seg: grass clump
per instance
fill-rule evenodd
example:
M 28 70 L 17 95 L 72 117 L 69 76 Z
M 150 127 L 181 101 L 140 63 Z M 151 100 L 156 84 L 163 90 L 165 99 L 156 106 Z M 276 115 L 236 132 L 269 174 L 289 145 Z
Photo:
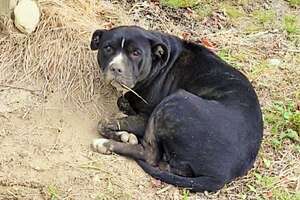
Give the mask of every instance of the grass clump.
M 174 8 L 184 8 L 196 6 L 194 5 L 198 4 L 198 1 L 197 0 L 160 0 L 160 3 L 163 5 Z
M 269 10 L 262 9 L 254 11 L 249 15 L 248 16 L 245 28 L 245 32 L 250 33 L 261 31 L 265 30 L 265 29 L 274 27 L 275 25 L 276 18 L 276 14 L 274 10 Z
M 232 19 L 235 19 L 245 16 L 245 15 L 244 11 L 240 9 L 236 6 L 229 5 L 227 4 L 223 4 L 222 9 L 223 7 L 223 11 Z
M 259 200 L 260 199 L 265 200 L 269 199 L 276 200 L 298 200 L 300 196 L 300 193 L 296 191 L 296 192 L 291 189 L 289 189 L 285 188 L 280 185 L 281 181 L 279 176 L 269 175 L 263 175 L 257 172 L 254 173 L 255 181 L 255 182 L 247 185 L 250 191 L 256 193 Z M 263 192 L 259 196 L 258 190 L 261 190 L 262 188 Z
M 190 196 L 189 190 L 184 189 L 182 193 L 182 200 L 189 200 L 189 196 Z
M 275 18 L 275 12 L 272 10 L 268 10 L 260 9 L 262 10 L 258 10 L 253 12 L 253 16 L 259 23 L 263 25 L 267 25 L 273 22 L 274 22 Z
M 274 102 L 270 109 L 267 109 L 265 115 L 265 120 L 270 126 L 271 124 L 271 131 L 274 136 L 272 140 L 272 146 L 275 148 L 279 148 L 282 146 L 282 142 L 286 139 L 290 140 L 296 143 L 294 144 L 298 146 L 299 146 L 300 139 L 299 135 L 300 131 L 300 111 L 296 109 L 296 105 L 292 102 Z
M 213 8 L 214 6 L 210 3 L 212 2 L 208 2 L 204 4 L 199 5 L 201 4 L 198 4 L 198 5 L 194 7 L 195 12 L 197 13 L 198 17 L 200 20 L 204 19 L 204 18 L 212 15 L 214 9 Z
M 59 195 L 58 194 L 58 190 L 56 186 L 51 185 L 49 186 L 48 187 L 48 193 L 50 197 L 49 196 L 50 200 L 56 200 L 60 199 Z
M 226 61 L 234 66 L 235 68 L 240 69 L 244 67 L 244 63 L 247 59 L 247 55 L 245 53 L 237 51 L 233 51 L 232 49 L 228 48 L 223 48 L 218 52 L 218 56 L 225 60 Z
M 287 0 L 287 2 L 288 2 L 290 6 L 295 7 L 300 6 L 300 0 Z
M 300 32 L 300 26 L 298 17 L 294 15 L 287 15 L 285 16 L 284 17 L 283 26 L 285 31 L 290 35 L 292 35 L 299 34 Z

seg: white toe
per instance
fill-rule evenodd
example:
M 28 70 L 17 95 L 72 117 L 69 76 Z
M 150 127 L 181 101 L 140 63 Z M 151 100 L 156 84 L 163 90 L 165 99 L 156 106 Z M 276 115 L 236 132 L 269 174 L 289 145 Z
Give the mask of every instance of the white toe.
M 120 138 L 122 142 L 127 143 L 129 140 L 129 133 L 125 132 L 127 133 L 123 133 L 120 137 Z
M 128 140 L 129 144 L 135 145 L 138 144 L 138 140 L 136 136 L 137 135 L 131 134 L 129 134 L 129 139 Z
M 119 131 L 115 133 L 117 134 L 115 135 L 120 136 L 124 134 L 128 134 L 128 132 L 126 131 Z
M 104 138 L 99 138 L 101 139 L 94 139 L 92 143 L 92 147 L 94 151 L 104 154 L 107 154 L 112 153 L 103 145 L 109 142 L 109 140 Z

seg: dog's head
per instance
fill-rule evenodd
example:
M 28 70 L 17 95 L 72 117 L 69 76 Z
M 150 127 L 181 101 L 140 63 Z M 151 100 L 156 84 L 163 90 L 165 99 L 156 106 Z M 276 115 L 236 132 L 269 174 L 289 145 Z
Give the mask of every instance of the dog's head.
M 135 26 L 122 26 L 124 27 L 119 27 L 109 30 L 97 30 L 92 34 L 91 49 L 94 50 L 98 50 L 98 57 L 97 55 L 98 62 L 106 80 L 118 84 L 125 85 L 130 88 L 134 88 L 137 83 L 148 78 L 152 72 L 165 64 L 169 57 L 169 50 L 166 44 L 161 39 L 151 32 Z

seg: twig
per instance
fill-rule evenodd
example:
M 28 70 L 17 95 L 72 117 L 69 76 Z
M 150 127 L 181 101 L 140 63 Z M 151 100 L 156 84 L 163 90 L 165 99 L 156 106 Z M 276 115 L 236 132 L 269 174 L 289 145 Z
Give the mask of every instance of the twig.
M 10 193 L 13 197 L 18 199 L 18 195 L 17 197 L 12 191 L 8 190 L 7 189 L 8 193 Z
M 165 192 L 171 188 L 173 186 L 169 185 L 156 192 L 156 194 L 160 194 Z
M 121 86 L 128 90 L 132 92 L 144 102 L 144 103 L 149 104 L 146 100 L 133 90 L 127 86 L 123 84 L 120 84 Z
M 40 90 L 34 90 L 21 87 L 14 86 L 8 85 L 0 84 L 0 87 L 4 87 L 12 89 L 22 90 L 30 92 L 34 94 L 36 94 L 36 92 L 40 92 Z

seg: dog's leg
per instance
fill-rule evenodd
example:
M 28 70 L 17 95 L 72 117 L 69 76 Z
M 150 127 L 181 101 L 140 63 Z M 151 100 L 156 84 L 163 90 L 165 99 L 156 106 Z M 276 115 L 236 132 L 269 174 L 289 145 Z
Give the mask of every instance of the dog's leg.
M 109 154 L 113 152 L 118 154 L 122 155 L 136 159 L 139 159 L 144 160 L 144 156 L 145 152 L 143 146 L 139 144 L 137 144 L 133 145 L 124 143 L 102 138 L 98 139 L 95 139 L 92 144 L 92 147 L 94 151 L 104 154 Z
M 153 120 L 150 120 L 148 125 L 147 128 L 147 132 L 144 137 L 141 141 L 142 144 L 131 144 L 119 142 L 113 140 L 102 138 L 93 140 L 92 147 L 94 151 L 105 154 L 109 154 L 113 152 L 118 154 L 138 160 L 142 160 L 152 165 L 157 165 L 160 157 L 160 150 L 157 143 L 154 133 L 153 124 Z
M 134 116 L 129 116 L 124 118 L 113 120 L 107 123 L 101 123 L 101 121 L 98 125 L 98 132 L 104 137 L 118 141 L 128 142 L 132 144 L 138 143 L 137 142 L 137 137 L 142 138 L 144 134 L 147 120 L 146 117 L 140 116 L 141 115 L 138 115 Z
M 99 153 L 106 154 L 110 154 L 113 152 L 136 160 L 140 160 L 145 161 L 150 164 L 153 165 L 157 165 L 159 156 L 159 152 L 157 147 L 145 145 L 137 144 L 134 145 L 115 141 L 103 138 L 99 138 L 101 139 L 96 139 L 92 142 L 92 146 L 91 144 L 93 150 Z

